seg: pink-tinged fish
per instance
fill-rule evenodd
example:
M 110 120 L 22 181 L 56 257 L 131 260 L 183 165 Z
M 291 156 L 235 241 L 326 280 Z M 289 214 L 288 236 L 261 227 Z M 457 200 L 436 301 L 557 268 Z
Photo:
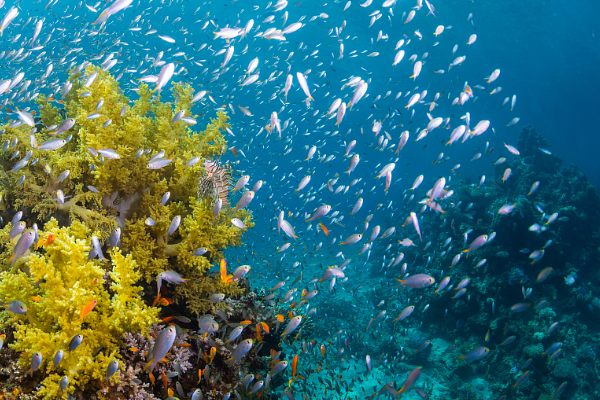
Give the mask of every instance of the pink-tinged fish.
M 411 211 L 410 217 L 411 219 L 415 229 L 419 236 L 421 241 L 422 241 L 421 230 L 420 232 L 419 222 L 416 213 L 412 212 Z
M 461 280 L 454 290 L 457 291 L 464 288 L 469 285 L 470 281 L 470 278 L 463 278 L 465 279 Z
M 563 382 L 557 389 L 554 393 L 550 400 L 553 400 L 559 398 L 566 388 L 568 382 Z
M 393 322 L 400 321 L 404 320 L 405 319 L 413 313 L 415 306 L 408 306 L 401 311 L 398 317 L 399 318 L 394 319 Z
M 526 371 L 521 375 L 520 376 L 515 384 L 510 387 L 514 388 L 517 388 L 528 380 L 530 375 L 530 371 Z
M 472 137 L 483 134 L 489 127 L 490 125 L 490 121 L 486 120 L 481 120 L 470 133 L 471 137 Z
M 166 159 L 168 158 L 157 158 L 148 163 L 147 167 L 150 169 L 156 170 L 157 169 L 161 169 L 169 165 L 174 159 L 175 158 Z
M 57 138 L 53 139 L 50 139 L 46 141 L 45 141 L 35 148 L 38 150 L 49 151 L 53 150 L 57 150 L 66 145 L 67 141 L 63 139 Z
M 526 195 L 528 196 L 532 194 L 539 188 L 541 182 L 537 181 L 533 183 L 528 194 Z
M 360 160 L 360 158 L 359 154 L 355 154 L 352 158 L 350 162 L 348 171 L 345 172 L 348 173 L 350 175 L 351 173 L 356 167 Z
M 240 177 L 232 190 L 232 192 L 234 192 L 241 189 L 247 185 L 250 179 L 250 177 L 249 175 L 245 175 L 241 177 Z
M 218 331 L 219 327 L 218 323 L 215 321 L 212 315 L 205 315 L 198 319 L 199 329 L 200 333 L 213 333 Z
M 233 225 L 240 229 L 244 229 L 243 230 L 247 229 L 247 228 L 242 221 L 238 218 L 233 218 L 231 221 Z
M 510 168 L 508 168 L 503 172 L 502 182 L 505 182 L 511 176 L 511 172 L 512 172 Z
M 397 241 L 400 242 L 398 243 L 405 247 L 415 246 L 415 245 L 411 239 L 407 238 L 406 238 L 401 241 Z
M 374 227 L 369 238 L 368 243 L 370 243 L 374 241 L 379 235 L 380 231 L 380 226 L 378 225 Z
M 250 272 L 251 268 L 249 265 L 243 265 L 239 267 L 234 270 L 233 275 L 234 280 L 238 280 L 242 278 L 247 274 Z
M 402 284 L 402 286 L 418 289 L 429 287 L 435 283 L 435 279 L 429 275 L 425 274 L 416 274 L 409 277 L 403 280 L 394 278 Z
M 147 371 L 152 372 L 157 363 L 162 360 L 169 351 L 173 345 L 176 337 L 176 330 L 175 326 L 171 325 L 163 329 L 159 334 L 156 339 L 152 348 L 151 354 L 148 354 L 149 362 L 144 366 L 144 371 L 149 370 Z
M 463 360 L 469 363 L 480 360 L 487 356 L 489 353 L 489 348 L 483 347 L 476 347 L 476 348 L 467 353 L 466 355 L 458 358 L 459 360 Z
M 26 223 L 22 221 L 12 225 L 7 241 L 9 241 L 17 236 L 23 232 L 26 227 Z
M 478 249 L 485 245 L 487 243 L 488 237 L 487 235 L 481 235 L 472 241 L 468 249 L 463 250 L 462 253 L 469 253 Z
M 438 287 L 434 293 L 434 294 L 439 292 L 441 293 L 447 287 L 450 282 L 451 278 L 449 276 L 444 278 L 443 278 Z
M 428 201 L 428 203 L 442 196 L 444 191 L 445 183 L 446 185 L 446 179 L 442 177 L 442 178 L 438 179 L 434 185 L 433 189 L 432 189 L 430 198 Z
M 175 70 L 175 64 L 173 63 L 169 63 L 167 64 L 166 64 L 162 67 L 157 80 L 157 85 L 154 91 L 158 91 L 159 95 L 161 91 L 161 90 L 169 81 L 173 75 Z
M 188 279 L 184 279 L 181 275 L 174 271 L 170 270 L 168 271 L 164 271 L 157 275 L 157 290 L 159 294 L 163 280 L 170 283 L 175 284 L 179 284 L 184 283 L 189 280 Z
M 513 213 L 512 212 L 516 206 L 516 203 L 512 204 L 508 204 L 503 206 L 499 209 L 498 214 L 503 215 L 507 215 L 511 213 Z
M 295 192 L 297 192 L 301 190 L 305 187 L 307 186 L 311 179 L 311 176 L 309 175 L 303 178 L 299 184 Z
M 523 312 L 527 310 L 531 307 L 531 304 L 529 303 L 517 303 L 510 307 L 511 314 L 513 314 Z
M 402 388 L 397 392 L 396 396 L 400 397 L 402 396 L 398 396 L 407 391 L 411 388 L 420 375 L 422 367 L 417 367 L 410 373 L 403 384 Z
M 424 177 L 423 175 L 419 175 L 415 180 L 412 186 L 409 190 L 414 190 L 420 186 L 423 181 Z
M 337 109 L 337 116 L 336 114 L 337 119 L 335 125 L 340 125 L 340 124 L 342 121 L 346 112 L 346 108 L 347 108 L 346 104 L 342 102 L 338 108 Z
M 514 342 L 516 338 L 516 336 L 509 336 L 509 337 L 505 339 L 502 343 L 499 344 L 499 346 L 506 346 Z
M 349 237 L 343 242 L 338 245 L 349 245 L 354 244 L 358 242 L 362 239 L 362 234 L 354 234 Z
M 460 125 L 459 127 L 455 128 L 451 134 L 450 140 L 446 143 L 446 145 L 450 145 L 455 142 L 461 139 L 465 133 L 466 131 L 466 125 Z
M 552 267 L 548 267 L 546 268 L 545 268 L 538 274 L 536 282 L 539 283 L 540 283 L 547 279 L 547 278 L 553 270 L 553 268 Z
M 529 256 L 529 258 L 533 261 L 529 264 L 534 264 L 540 261 L 543 257 L 545 253 L 545 250 L 541 249 L 542 250 L 536 250 L 532 252 Z
M 287 236 L 294 239 L 294 240 L 298 238 L 298 235 L 297 237 L 293 228 L 289 222 L 283 219 L 281 222 L 281 228 Z
M 405 145 L 408 141 L 409 137 L 409 133 L 410 132 L 406 131 L 404 132 L 403 132 L 400 138 L 400 143 L 399 141 L 398 147 L 396 151 L 396 154 L 400 153 L 399 152 Z
M 215 203 L 213 210 L 213 218 L 216 219 L 222 207 L 222 199 L 219 198 Z
M 320 218 L 326 215 L 330 212 L 332 206 L 328 205 L 324 205 L 317 208 L 310 218 L 305 221 L 307 222 L 312 221 Z
M 243 194 L 239 201 L 237 202 L 236 206 L 232 211 L 246 207 L 253 199 L 255 195 L 255 192 L 251 191 L 247 191 L 247 192 Z
M 231 358 L 229 358 L 226 362 L 231 365 L 235 363 L 240 361 L 243 357 L 245 355 L 250 351 L 253 345 L 253 343 L 252 339 L 247 339 L 240 342 L 233 353 Z
M 455 295 L 450 298 L 455 299 L 459 298 L 465 294 L 467 290 L 465 289 L 467 288 L 463 288 L 459 290 L 455 293 Z
M 554 322 L 550 327 L 546 333 L 547 334 L 549 334 L 556 330 L 559 324 L 558 322 Z
M 177 230 L 181 222 L 181 216 L 177 215 L 172 220 L 169 226 L 166 237 L 168 238 L 171 235 Z
M 343 279 L 345 276 L 344 272 L 339 268 L 337 267 L 331 267 L 327 269 L 326 269 L 322 278 L 318 280 L 318 282 L 322 282 L 330 279 L 333 277 Z
M 36 352 L 32 354 L 31 362 L 31 366 L 30 370 L 26 371 L 26 373 L 29 372 L 31 377 L 35 371 L 39 368 L 42 362 L 42 355 L 40 352 Z
M 515 155 L 520 155 L 520 153 L 518 149 L 511 145 L 504 143 L 504 145 L 510 153 L 514 154 Z
M 290 321 L 284 330 L 281 335 L 283 339 L 284 338 L 291 333 L 299 326 L 302 321 L 302 316 L 294 316 Z
M 307 83 L 306 78 L 301 72 L 297 72 L 296 76 L 301 87 L 305 94 L 310 100 L 314 101 L 314 100 L 310 93 L 310 90 Z
M 358 212 L 361 208 L 363 204 L 363 200 L 362 198 L 358 198 L 350 214 L 351 215 L 352 215 Z
M 35 232 L 29 230 L 21 235 L 13 251 L 13 255 L 8 259 L 9 264 L 10 262 L 14 263 L 15 261 L 26 253 L 34 242 L 35 238 Z

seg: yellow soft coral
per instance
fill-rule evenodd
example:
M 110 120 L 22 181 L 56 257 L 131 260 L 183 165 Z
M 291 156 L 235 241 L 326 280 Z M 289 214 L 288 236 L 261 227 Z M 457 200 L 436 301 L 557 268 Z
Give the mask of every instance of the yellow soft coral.
M 82 387 L 102 379 L 109 361 L 118 355 L 118 345 L 124 333 L 146 330 L 156 320 L 157 310 L 146 305 L 138 294 L 143 288 L 134 285 L 142 279 L 154 290 L 157 274 L 173 269 L 189 281 L 178 286 L 164 285 L 176 303 L 185 303 L 191 313 L 198 315 L 214 307 L 207 297 L 216 292 L 235 297 L 245 289 L 236 282 L 223 282 L 208 271 L 220 262 L 227 247 L 240 245 L 243 231 L 232 225 L 231 218 L 241 218 L 247 227 L 254 226 L 248 210 L 233 210 L 226 204 L 217 219 L 213 219 L 213 200 L 198 198 L 199 181 L 206 173 L 203 162 L 218 158 L 226 152 L 227 144 L 222 133 L 229 127 L 227 114 L 219 110 L 202 131 L 194 132 L 190 120 L 173 120 L 180 110 L 193 120 L 203 116 L 195 115 L 191 87 L 173 83 L 173 103 L 168 103 L 152 93 L 144 82 L 138 89 L 138 99 L 132 102 L 123 94 L 116 79 L 96 66 L 90 65 L 86 70 L 71 76 L 72 85 L 63 109 L 53 100 L 40 95 L 37 100 L 41 120 L 35 133 L 27 126 L 4 125 L 4 138 L 11 146 L 10 151 L 0 152 L 0 210 L 12 216 L 17 209 L 27 209 L 23 221 L 40 226 L 51 218 L 40 232 L 40 238 L 57 235 L 53 243 L 40 249 L 33 248 L 11 265 L 7 264 L 17 239 L 6 243 L 11 224 L 0 230 L 4 246 L 0 254 L 0 291 L 3 301 L 22 300 L 30 310 L 24 315 L 12 315 L 9 321 L 15 329 L 15 341 L 9 345 L 22 353 L 20 364 L 28 369 L 32 353 L 42 351 L 43 369 L 47 374 L 41 394 L 49 398 L 57 394 L 61 373 L 69 376 L 69 387 Z M 105 254 L 109 262 L 87 259 L 93 234 L 103 243 L 118 226 L 122 230 L 120 246 Z M 67 348 L 71 337 L 83 334 L 83 343 L 73 352 L 65 355 L 58 368 L 50 373 L 51 362 L 56 351 Z M 32 152 L 28 166 L 13 170 L 19 159 L 9 160 L 16 150 L 22 155 Z M 64 146 L 54 150 L 42 150 L 39 145 L 54 138 L 65 140 Z M 171 160 L 170 164 L 158 169 L 147 168 L 153 156 Z M 56 126 L 68 119 L 75 121 L 72 128 L 55 136 Z M 175 216 L 181 216 L 181 226 L 167 238 L 167 229 Z M 81 311 L 92 300 L 98 301 L 92 312 L 81 323 Z M 81 82 L 94 73 L 98 75 L 87 88 Z M 206 247 L 208 251 L 204 256 L 192 256 L 198 247 Z M 167 192 L 171 194 L 164 206 L 160 201 Z
M 83 387 L 92 379 L 100 381 L 104 376 L 108 363 L 117 356 L 123 333 L 140 331 L 144 334 L 148 334 L 150 325 L 158 321 L 158 309 L 146 306 L 138 293 L 142 288 L 135 285 L 139 278 L 137 265 L 131 256 L 123 256 L 118 248 L 110 252 L 111 264 L 104 267 L 99 260 L 88 261 L 92 232 L 81 223 L 75 222 L 69 227 L 59 228 L 56 219 L 46 224 L 41 236 L 54 234 L 56 238 L 52 244 L 46 247 L 44 254 L 37 252 L 29 256 L 25 265 L 30 274 L 19 272 L 14 274 L 7 272 L 0 274 L 0 290 L 6 301 L 19 300 L 25 303 L 28 310 L 25 315 L 14 315 L 15 340 L 10 346 L 21 353 L 20 364 L 25 368 L 29 367 L 32 354 L 38 351 L 43 355 L 43 370 L 50 375 L 41 383 L 44 387 L 39 395 L 54 399 L 58 391 L 58 380 L 65 374 L 69 379 L 69 387 Z M 83 335 L 83 342 L 73 351 L 68 353 L 68 345 L 72 338 L 79 334 Z M 52 370 L 53 358 L 58 350 L 63 350 L 64 356 L 56 369 Z M 97 305 L 82 319 L 82 309 L 94 299 Z

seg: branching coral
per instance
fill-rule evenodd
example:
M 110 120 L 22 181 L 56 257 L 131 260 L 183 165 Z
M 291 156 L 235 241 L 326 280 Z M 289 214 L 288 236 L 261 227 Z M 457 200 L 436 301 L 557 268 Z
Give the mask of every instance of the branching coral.
M 227 114 L 219 111 L 202 132 L 195 133 L 189 128 L 195 121 L 191 109 L 191 87 L 173 83 L 173 103 L 162 102 L 144 83 L 138 89 L 139 98 L 133 102 L 123 95 L 116 81 L 109 73 L 89 65 L 84 74 L 71 76 L 72 87 L 65 97 L 64 109 L 56 108 L 53 99 L 40 95 L 37 100 L 41 119 L 34 128 L 19 123 L 3 126 L 10 151 L 0 153 L 0 212 L 9 221 L 18 209 L 24 211 L 22 219 L 30 226 L 36 223 L 45 244 L 40 248 L 33 246 L 13 264 L 7 263 L 20 236 L 7 241 L 12 223 L 0 230 L 0 238 L 4 245 L 0 255 L 0 291 L 3 302 L 23 301 L 28 309 L 27 313 L 0 319 L 14 330 L 14 340 L 8 345 L 21 353 L 20 366 L 29 369 L 32 353 L 41 352 L 44 359 L 40 368 L 46 375 L 40 395 L 50 398 L 57 397 L 61 376 L 69 377 L 69 391 L 74 387 L 100 389 L 108 363 L 121 356 L 119 351 L 124 335 L 130 333 L 147 334 L 150 326 L 157 321 L 158 309 L 149 306 L 140 298 L 142 280 L 154 287 L 157 275 L 165 270 L 174 270 L 188 280 L 175 288 L 174 301 L 185 305 L 196 316 L 214 307 L 207 297 L 215 292 L 237 297 L 245 289 L 236 282 L 222 282 L 218 276 L 210 276 L 209 269 L 221 260 L 225 247 L 240 245 L 243 231 L 230 223 L 232 218 L 240 218 L 248 228 L 254 225 L 247 210 L 233 211 L 226 202 L 218 217 L 214 219 L 212 198 L 198 198 L 198 184 L 206 174 L 204 161 L 217 159 L 227 149 L 222 131 L 229 127 Z M 93 236 L 97 237 L 108 262 L 89 257 Z M 116 248 L 103 245 L 118 226 L 122 233 Z M 67 351 L 71 338 L 83 334 L 83 342 L 72 352 Z M 181 217 L 181 225 L 167 237 L 167 231 L 175 215 Z M 53 371 L 52 360 L 59 349 L 64 350 L 64 358 Z M 82 310 L 95 300 L 93 310 L 82 320 Z M 202 256 L 194 256 L 193 251 L 204 246 L 208 251 Z M 12 154 L 27 155 L 25 160 L 17 158 L 10 160 Z M 187 119 L 178 119 L 182 110 Z M 161 165 L 151 164 L 158 159 Z M 45 240 L 54 234 L 54 240 Z
M 118 355 L 119 343 L 125 332 L 140 331 L 148 333 L 148 326 L 157 321 L 158 309 L 146 306 L 137 292 L 142 288 L 135 285 L 139 277 L 136 264 L 131 256 L 124 256 L 118 248 L 111 251 L 110 286 L 105 282 L 105 269 L 98 260 L 88 261 L 88 254 L 91 247 L 91 231 L 79 222 L 75 222 L 69 227 L 58 227 L 56 220 L 50 220 L 41 233 L 42 237 L 52 234 L 56 237 L 53 243 L 45 247 L 45 253 L 37 252 L 29 256 L 24 268 L 28 273 L 21 271 L 15 273 L 5 272 L 0 275 L 0 289 L 5 301 L 20 300 L 27 305 L 27 314 L 13 316 L 16 341 L 9 346 L 22 353 L 19 364 L 28 369 L 32 353 L 39 351 L 43 357 L 43 370 L 50 375 L 43 382 L 44 387 L 39 395 L 51 397 L 57 395 L 59 379 L 64 375 L 68 376 L 70 384 L 74 386 L 83 386 L 91 380 L 99 381 L 104 378 L 107 364 Z M 76 334 L 83 334 L 83 342 L 73 352 L 67 352 L 69 343 Z M 58 350 L 63 350 L 64 356 L 56 369 L 52 370 L 52 360 Z M 82 311 L 89 302 L 96 300 L 96 305 L 92 311 L 82 319 Z

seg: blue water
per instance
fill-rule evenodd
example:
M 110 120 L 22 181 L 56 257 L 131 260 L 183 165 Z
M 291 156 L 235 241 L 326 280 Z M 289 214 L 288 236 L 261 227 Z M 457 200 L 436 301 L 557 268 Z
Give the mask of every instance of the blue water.
M 229 113 L 233 136 L 226 133 L 229 147 L 237 148 L 237 157 L 230 150 L 221 158 L 252 177 L 249 188 L 258 180 L 266 181 L 249 207 L 257 224 L 243 236 L 244 246 L 226 251 L 228 258 L 252 265 L 251 288 L 258 290 L 304 275 L 296 289 L 312 289 L 327 267 L 352 259 L 342 279 L 329 291 L 329 281 L 319 284 L 319 294 L 310 305 L 317 308 L 312 339 L 325 343 L 333 354 L 344 346 L 346 355 L 330 356 L 326 368 L 354 388 L 354 393 L 338 393 L 314 378 L 307 380 L 307 398 L 366 398 L 390 382 L 399 390 L 411 369 L 424 365 L 420 384 L 432 399 L 458 398 L 467 392 L 476 399 L 529 398 L 552 394 L 566 378 L 570 387 L 561 398 L 598 399 L 597 377 L 560 376 L 543 356 L 535 355 L 533 377 L 522 392 L 505 389 L 516 382 L 517 374 L 487 374 L 486 368 L 511 368 L 527 359 L 523 347 L 532 343 L 526 319 L 514 321 L 507 310 L 512 304 L 525 301 L 520 291 L 532 286 L 537 300 L 555 301 L 556 316 L 542 320 L 546 330 L 553 321 L 567 325 L 575 313 L 589 313 L 576 328 L 597 332 L 597 309 L 591 304 L 597 278 L 587 271 L 588 280 L 566 287 L 564 278 L 578 268 L 564 253 L 579 251 L 554 221 L 535 244 L 517 242 L 534 220 L 543 225 L 549 216 L 575 218 L 551 197 L 536 200 L 547 210 L 540 216 L 526 190 L 536 179 L 550 185 L 552 176 L 516 174 L 508 180 L 521 182 L 518 190 L 501 180 L 506 164 L 495 169 L 493 163 L 500 157 L 516 160 L 503 144 L 517 145 L 522 128 L 530 124 L 548 141 L 548 149 L 567 166 L 574 163 L 592 184 L 599 185 L 597 118 L 600 56 L 597 27 L 600 9 L 595 1 L 486 1 L 434 2 L 436 16 L 430 16 L 424 4 L 410 23 L 403 21 L 417 1 L 398 1 L 391 12 L 378 0 L 363 8 L 356 0 L 343 12 L 345 2 L 291 1 L 283 11 L 273 12 L 265 1 L 209 2 L 139 2 L 111 17 L 102 35 L 90 35 L 96 14 L 80 3 L 60 0 L 47 9 L 43 3 L 19 2 L 20 14 L 2 35 L 2 51 L 18 50 L 33 31 L 33 22 L 22 28 L 28 18 L 46 17 L 39 43 L 51 34 L 39 63 L 3 62 L 2 80 L 24 71 L 34 90 L 47 94 L 64 83 L 70 65 L 114 52 L 119 62 L 111 71 L 119 80 L 127 96 L 134 97 L 139 78 L 161 71 L 150 65 L 160 51 L 165 62 L 176 62 L 176 74 L 170 82 L 184 82 L 211 95 L 193 108 L 202 127 L 219 107 Z M 469 264 L 459 271 L 449 269 L 452 258 L 478 236 L 487 233 L 499 206 L 523 200 L 512 217 L 515 224 L 498 234 L 498 250 L 488 256 L 490 270 L 472 270 L 478 256 L 460 261 Z M 467 275 L 472 279 L 466 295 L 460 301 L 433 296 L 434 288 L 407 290 L 394 287 L 404 261 L 409 274 L 431 273 L 438 282 L 450 273 L 454 286 Z M 325 114 L 336 97 L 348 104 L 354 89 L 344 85 L 356 75 L 369 83 L 367 95 L 348 111 L 339 126 Z M 454 344 L 462 349 L 485 345 L 497 352 L 493 363 L 488 357 L 473 366 L 446 357 L 442 351 Z M 442 176 L 455 196 L 439 202 L 452 217 L 441 217 L 418 203 Z M 483 135 L 447 147 L 451 130 L 464 123 L 465 112 L 470 114 L 472 129 L 480 120 L 491 120 L 491 127 Z M 283 12 L 288 11 L 287 26 L 304 16 L 304 26 L 282 42 L 254 36 L 272 26 L 281 29 Z M 568 342 L 562 356 L 582 370 L 588 367 L 575 356 L 578 341 L 567 338 L 581 332 L 562 330 L 541 344 L 545 349 L 554 341 Z M 251 17 L 255 24 L 248 36 L 227 42 L 212 33 L 227 26 L 242 28 Z M 417 133 L 427 126 L 429 103 L 440 95 L 430 115 L 450 119 L 416 143 Z M 541 262 L 531 268 L 525 246 L 537 251 L 551 237 L 560 251 L 549 250 Z M 393 226 L 397 232 L 389 239 L 380 239 L 360 257 L 358 253 L 377 224 L 382 232 Z M 550 266 L 560 272 L 549 281 L 556 289 L 539 290 L 532 283 L 541 269 Z M 241 87 L 250 60 L 259 57 L 259 83 Z M 459 197 L 459 190 L 473 190 L 484 174 L 487 200 Z M 277 231 L 277 217 L 281 211 L 297 232 L 297 241 Z M 321 357 L 316 347 L 301 357 L 302 369 L 316 369 Z M 285 128 L 280 139 L 265 129 L 274 110 Z M 304 72 L 314 101 L 307 107 L 295 73 Z M 350 141 L 357 140 L 352 154 L 360 154 L 360 164 L 348 175 L 349 158 L 343 156 Z M 468 81 L 475 96 L 464 105 L 450 105 Z M 396 163 L 390 188 L 385 192 L 385 178 L 375 178 L 385 164 Z M 415 304 L 414 318 L 398 325 L 391 322 L 405 306 Z M 304 222 L 318 206 L 332 205 L 330 215 L 312 223 Z M 393 68 L 396 43 L 401 39 L 410 40 L 403 60 Z M 235 46 L 234 56 L 225 69 L 220 68 L 224 55 L 213 54 L 230 45 Z M 351 234 L 362 233 L 368 215 L 373 215 L 359 244 L 340 246 Z M 427 97 L 410 111 L 405 108 L 410 96 L 427 89 Z M 420 241 L 412 222 L 404 223 L 412 211 L 418 214 L 423 237 Z M 420 75 L 413 80 L 412 54 L 425 61 Z M 348 190 L 335 195 L 326 185 L 337 178 L 334 188 L 360 180 Z M 493 339 L 485 341 L 483 323 L 468 321 L 487 317 Z M 495 321 L 489 298 L 505 297 L 494 304 L 505 316 Z M 395 155 L 400 134 L 408 129 L 410 141 Z M 427 338 L 435 345 L 424 355 L 413 353 Z M 286 100 L 282 93 L 288 72 L 295 80 Z M 513 333 L 520 342 L 507 348 L 497 346 Z M 50 61 L 55 70 L 46 82 L 38 81 Z M 508 282 L 516 267 L 529 281 Z M 357 215 L 349 215 L 358 196 L 365 200 Z M 597 251 L 589 251 L 583 267 L 598 261 Z M 373 373 L 365 374 L 365 355 L 373 357 Z M 370 14 L 378 9 L 384 15 L 369 28 Z M 409 237 L 418 247 L 405 249 L 397 243 Z M 295 191 L 301 179 L 310 174 L 311 181 L 303 190 Z M 484 78 L 500 68 L 500 77 L 489 85 Z M 386 134 L 391 137 L 384 151 L 378 144 L 378 138 Z M 407 257 L 395 267 L 388 264 L 403 251 Z M 376 138 L 372 130 L 374 121 L 382 121 L 382 130 Z M 425 179 L 416 191 L 409 190 L 419 174 Z M 312 145 L 319 147 L 312 160 L 304 161 Z M 460 55 L 467 60 L 449 70 L 450 63 Z M 453 238 L 451 251 L 441 245 L 449 236 Z M 328 237 L 316 227 L 320 221 L 329 229 Z M 439 38 L 432 35 L 438 25 L 446 26 Z M 510 259 L 503 260 L 497 253 L 510 249 Z M 469 47 L 466 43 L 471 34 L 477 34 L 477 41 Z M 596 235 L 580 247 L 592 249 Z M 174 44 L 161 40 L 157 35 L 172 36 Z M 253 116 L 244 116 L 239 105 L 249 108 Z M 299 353 L 299 344 L 285 350 L 291 354 Z M 521 119 L 514 126 L 505 127 L 515 116 Z M 287 242 L 292 245 L 287 251 L 276 251 Z M 404 398 L 420 398 L 413 389 Z M 0 11 L 1 16 L 13 5 L 8 2 Z M 509 101 L 515 94 L 517 99 L 513 112 Z M 369 323 L 383 309 L 387 315 Z M 261 22 L 275 14 L 274 24 Z M 346 24 L 338 39 L 334 31 Z M 344 44 L 343 58 L 339 59 L 340 43 Z M 281 397 L 283 386 L 272 392 Z M 599 352 L 597 342 L 587 345 Z M 379 32 L 389 38 L 377 41 Z M 151 28 L 158 33 L 144 35 Z

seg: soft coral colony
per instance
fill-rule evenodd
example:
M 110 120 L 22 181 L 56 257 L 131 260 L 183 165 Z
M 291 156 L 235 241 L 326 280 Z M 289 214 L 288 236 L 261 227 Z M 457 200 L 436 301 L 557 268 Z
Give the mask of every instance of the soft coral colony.
M 162 298 L 185 307 L 190 315 L 198 316 L 215 306 L 208 299 L 214 292 L 236 297 L 244 291 L 240 283 L 209 274 L 209 268 L 220 261 L 227 246 L 240 245 L 243 231 L 231 223 L 232 218 L 239 218 L 247 228 L 252 226 L 250 213 L 244 209 L 234 211 L 227 204 L 216 214 L 213 205 L 229 187 L 221 183 L 212 196 L 199 196 L 199 183 L 206 178 L 205 163 L 213 163 L 227 148 L 221 132 L 228 127 L 228 117 L 220 111 L 203 132 L 192 132 L 192 88 L 173 83 L 173 103 L 162 102 L 143 82 L 138 89 L 139 98 L 132 103 L 122 92 L 116 79 L 98 67 L 89 64 L 84 71 L 74 71 L 67 86 L 63 90 L 64 108 L 54 107 L 60 102 L 40 95 L 36 101 L 40 109 L 39 119 L 32 117 L 33 112 L 19 111 L 20 120 L 4 126 L 5 151 L 0 157 L 1 212 L 6 220 L 13 220 L 0 231 L 3 248 L 1 253 L 0 298 L 5 309 L 0 318 L 1 330 L 7 333 L 8 347 L 19 353 L 20 378 L 25 370 L 42 383 L 39 395 L 52 398 L 92 385 L 99 391 L 102 382 L 122 357 L 119 353 L 125 334 L 140 334 L 149 338 L 152 325 L 158 322 L 160 309 L 149 304 L 155 296 L 157 275 L 186 277 L 185 284 L 175 285 L 162 284 Z M 143 288 L 152 295 L 143 297 Z M 118 371 L 111 379 L 119 380 Z

